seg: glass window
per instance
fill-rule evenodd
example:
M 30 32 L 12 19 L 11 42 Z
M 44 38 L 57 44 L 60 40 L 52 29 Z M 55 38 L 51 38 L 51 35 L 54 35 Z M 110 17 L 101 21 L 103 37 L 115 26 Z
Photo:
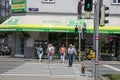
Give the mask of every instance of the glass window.
M 113 3 L 116 3 L 116 0 L 113 0 Z
M 120 3 L 120 0 L 118 0 L 118 3 Z
M 112 4 L 120 4 L 120 0 L 112 0 Z

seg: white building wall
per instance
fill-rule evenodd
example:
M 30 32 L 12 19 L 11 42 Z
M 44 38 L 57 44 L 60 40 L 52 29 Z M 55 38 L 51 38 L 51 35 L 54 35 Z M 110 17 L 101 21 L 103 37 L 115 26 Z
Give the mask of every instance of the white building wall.
M 106 4 L 104 5 L 109 6 L 109 13 L 112 14 L 120 14 L 120 4 L 112 4 L 112 0 L 103 0 L 103 4 Z
M 42 0 L 27 0 L 27 12 L 31 12 L 29 10 L 29 8 L 37 8 L 40 10 L 37 12 L 45 12 L 49 13 L 50 12 L 63 13 L 77 13 L 77 8 L 78 0 L 55 0 L 55 3 L 43 3 Z

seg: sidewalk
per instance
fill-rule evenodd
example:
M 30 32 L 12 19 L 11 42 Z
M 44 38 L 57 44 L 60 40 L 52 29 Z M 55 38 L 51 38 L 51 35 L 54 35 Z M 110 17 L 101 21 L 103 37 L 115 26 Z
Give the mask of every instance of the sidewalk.
M 68 63 L 63 63 L 65 64 L 59 63 L 51 63 L 49 64 L 45 62 L 42 62 L 40 63 L 36 61 L 38 60 L 34 59 L 27 59 L 29 61 L 27 61 L 23 58 L 24 59 L 14 58 L 10 58 L 11 62 L 12 60 L 15 61 L 13 60 L 17 61 L 26 61 L 24 64 L 8 71 L 0 75 L 1 79 L 2 80 L 92 80 L 94 79 L 90 76 L 92 75 L 90 71 L 89 73 L 86 69 L 85 74 L 81 74 L 80 67 L 81 69 L 81 64 L 73 64 L 73 67 L 68 67 Z M 4 59 L 0 57 L 1 58 L 0 60 L 1 62 L 1 59 Z M 6 61 L 10 59 L 8 57 L 8 59 Z

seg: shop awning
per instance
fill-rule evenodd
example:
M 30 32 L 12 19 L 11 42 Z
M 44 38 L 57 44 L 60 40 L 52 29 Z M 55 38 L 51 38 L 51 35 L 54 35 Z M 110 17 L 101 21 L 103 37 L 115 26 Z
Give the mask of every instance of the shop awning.
M 48 32 L 74 32 L 74 28 L 73 26 L 69 26 L 65 25 L 60 21 L 62 20 L 57 19 L 59 20 L 55 19 L 54 21 L 53 17 L 50 17 L 50 18 L 46 16 L 45 18 L 45 16 L 43 17 L 41 16 L 26 15 L 22 16 L 13 16 L 11 17 L 0 25 L 0 31 L 33 31 Z M 53 19 L 50 19 L 51 18 Z
M 32 31 L 47 32 L 68 32 L 73 33 L 74 31 L 75 26 L 76 24 L 79 25 L 81 26 L 84 21 L 87 25 L 87 32 L 89 33 L 93 33 L 93 20 L 85 20 L 85 19 L 78 22 L 77 24 L 76 21 L 76 20 L 68 17 L 64 18 L 64 16 L 60 17 L 62 16 L 49 16 L 45 15 L 47 16 L 43 15 L 45 16 L 36 15 L 38 16 L 34 15 L 35 16 L 31 15 L 26 15 L 22 16 L 13 16 L 11 17 L 0 25 L 0 31 Z M 103 27 L 99 27 L 99 33 L 111 33 L 109 34 L 116 33 L 120 33 L 120 23 L 116 24 L 117 23 L 113 23 L 116 25 L 114 25 L 111 23 L 109 24 Z M 112 22 L 114 20 L 110 21 Z M 80 25 L 79 23 L 80 22 Z

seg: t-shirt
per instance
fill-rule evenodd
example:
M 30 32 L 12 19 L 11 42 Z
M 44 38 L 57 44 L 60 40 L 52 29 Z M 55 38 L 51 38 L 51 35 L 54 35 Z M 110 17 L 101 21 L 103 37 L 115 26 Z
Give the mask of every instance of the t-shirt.
M 48 48 L 47 51 L 48 49 L 48 54 L 51 55 L 53 55 L 55 51 L 53 46 L 49 47 Z
M 42 48 L 38 47 L 36 48 L 37 50 L 37 54 L 39 54 L 43 53 L 43 48 L 41 47 Z
M 40 55 L 42 52 L 43 54 L 43 48 L 39 48 Z
M 75 48 L 70 48 L 69 46 L 68 50 L 68 54 L 74 54 L 75 50 Z

